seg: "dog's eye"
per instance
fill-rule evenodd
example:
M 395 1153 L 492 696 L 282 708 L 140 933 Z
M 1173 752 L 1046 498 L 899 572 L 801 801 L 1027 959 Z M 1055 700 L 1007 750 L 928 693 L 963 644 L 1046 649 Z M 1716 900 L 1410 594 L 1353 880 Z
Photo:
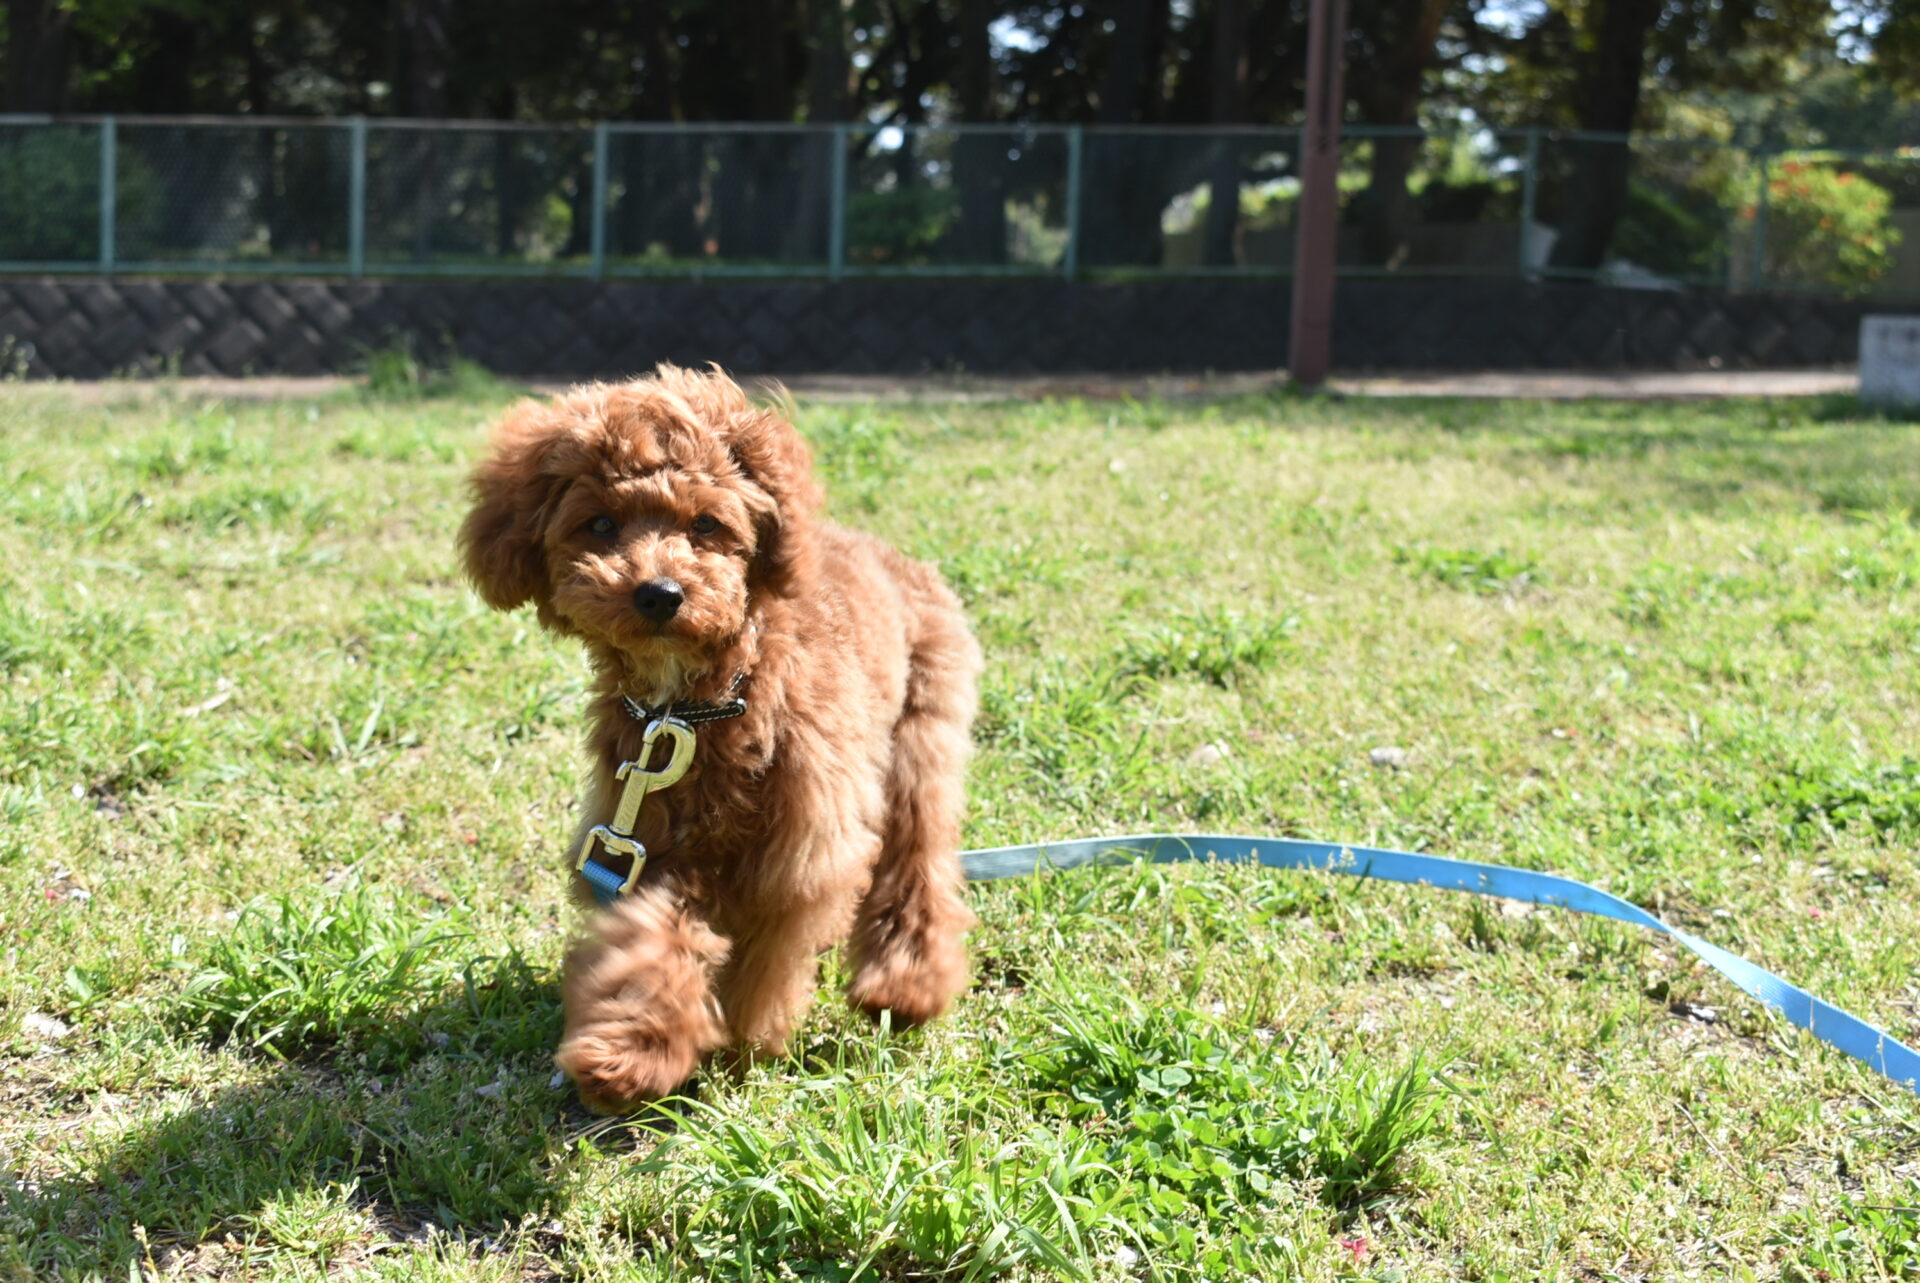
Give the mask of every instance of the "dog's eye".
M 595 535 L 603 538 L 610 537 L 616 533 L 617 525 L 611 517 L 603 515 L 595 518 L 588 525 L 589 531 Z
M 691 524 L 691 528 L 694 533 L 701 535 L 711 535 L 720 529 L 720 522 L 714 517 L 706 513 L 695 517 Z

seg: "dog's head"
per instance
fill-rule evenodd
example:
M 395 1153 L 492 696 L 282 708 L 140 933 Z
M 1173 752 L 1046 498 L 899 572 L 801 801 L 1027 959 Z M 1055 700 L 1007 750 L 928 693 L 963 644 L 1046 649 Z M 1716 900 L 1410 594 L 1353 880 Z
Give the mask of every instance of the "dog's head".
M 547 627 L 582 638 L 592 649 L 620 662 L 644 690 L 666 699 L 742 635 L 754 596 L 795 593 L 813 570 L 810 525 L 820 501 L 805 444 L 784 418 L 752 405 L 739 387 L 724 375 L 664 367 L 633 384 L 585 386 L 551 402 L 521 402 L 494 429 L 490 454 L 472 476 L 475 504 L 459 536 L 468 573 L 488 604 L 507 611 L 532 601 Z

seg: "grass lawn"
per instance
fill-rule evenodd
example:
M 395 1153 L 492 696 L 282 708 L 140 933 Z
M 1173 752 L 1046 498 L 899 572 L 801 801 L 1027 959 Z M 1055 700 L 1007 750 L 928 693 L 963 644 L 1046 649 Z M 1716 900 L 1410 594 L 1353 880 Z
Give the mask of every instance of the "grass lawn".
M 1791 1028 L 1649 933 L 1547 909 L 1333 877 L 1196 866 L 1078 871 L 974 888 L 977 987 L 935 1028 L 891 1038 L 823 999 L 790 1060 L 700 1082 L 696 1102 L 628 1123 L 592 1119 L 551 1076 L 558 960 L 569 924 L 557 862 L 579 773 L 583 668 L 576 649 L 480 607 L 453 570 L 463 474 L 510 389 L 479 383 L 439 397 L 220 404 L 167 394 L 91 404 L 60 388 L 0 387 L 0 1156 L 0 1278 L 697 1278 L 1912 1279 L 1920 1276 L 1920 1099 Z M 939 564 L 967 602 L 989 658 L 966 838 L 971 846 L 1150 829 L 1304 835 L 1518 864 L 1597 882 L 1912 1041 L 1920 1040 L 1920 430 L 1820 401 L 1676 405 L 1247 401 L 802 407 L 837 514 Z

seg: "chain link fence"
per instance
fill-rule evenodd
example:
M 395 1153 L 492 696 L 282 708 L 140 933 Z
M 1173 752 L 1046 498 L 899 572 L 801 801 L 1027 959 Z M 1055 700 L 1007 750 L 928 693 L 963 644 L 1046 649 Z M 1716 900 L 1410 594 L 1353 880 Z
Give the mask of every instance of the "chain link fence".
M 1067 126 L 533 125 L 382 120 L 0 117 L 0 271 L 383 276 L 826 277 L 909 275 L 1110 277 L 1286 275 L 1292 266 L 1299 141 L 1296 129 L 1090 128 Z M 1342 276 L 1587 280 L 1652 289 L 1802 290 L 1854 297 L 1920 297 L 1920 152 L 1770 151 L 1711 141 L 1472 129 L 1451 133 L 1348 126 L 1343 145 L 1338 265 Z

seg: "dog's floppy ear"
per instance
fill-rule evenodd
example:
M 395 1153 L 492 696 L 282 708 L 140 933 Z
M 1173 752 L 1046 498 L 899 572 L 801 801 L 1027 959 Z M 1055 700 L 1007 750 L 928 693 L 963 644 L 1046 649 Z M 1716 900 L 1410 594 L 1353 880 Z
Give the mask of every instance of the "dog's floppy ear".
M 556 444 L 573 436 L 571 419 L 551 407 L 527 400 L 512 408 L 493 431 L 489 454 L 475 470 L 469 483 L 476 504 L 465 520 L 458 538 L 467 574 L 486 603 L 499 610 L 512 610 L 542 595 L 547 585 L 542 539 L 545 513 L 558 481 L 544 467 Z
M 727 442 L 751 480 L 773 499 L 773 508 L 758 518 L 758 545 L 751 573 L 763 588 L 778 593 L 789 593 L 816 570 L 812 523 L 822 501 L 822 492 L 813 475 L 809 449 L 795 428 L 778 414 L 762 411 L 734 418 Z

